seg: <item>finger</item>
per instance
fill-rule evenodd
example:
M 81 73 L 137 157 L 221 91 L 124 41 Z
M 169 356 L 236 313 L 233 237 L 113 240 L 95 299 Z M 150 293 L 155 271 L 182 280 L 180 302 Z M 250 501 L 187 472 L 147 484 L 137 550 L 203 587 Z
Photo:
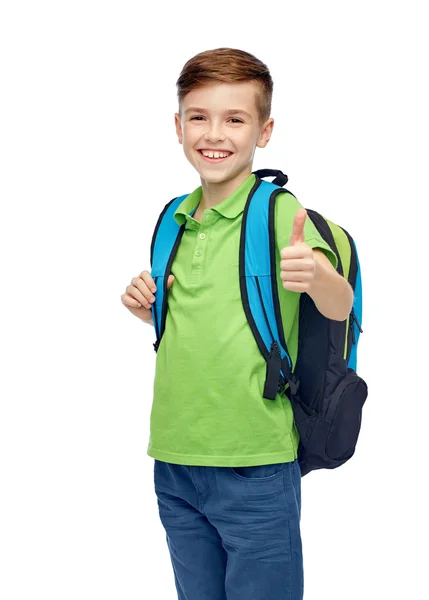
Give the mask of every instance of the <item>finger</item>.
M 143 296 L 138 288 L 131 285 L 126 288 L 126 290 L 128 295 L 138 302 L 147 309 L 150 309 L 151 307 L 150 301 Z
M 280 278 L 285 282 L 310 282 L 313 277 L 313 273 L 310 271 L 282 271 L 280 274 Z
M 299 258 L 297 259 L 289 259 L 280 261 L 280 269 L 287 271 L 298 271 L 302 270 L 305 271 L 309 270 L 313 270 L 314 266 L 314 261 L 310 258 Z
M 126 288 L 126 292 L 132 296 L 137 300 L 143 304 L 148 309 L 147 303 L 154 303 L 155 298 L 145 283 L 140 277 L 132 278 L 131 284 Z M 151 305 L 149 304 L 149 309 Z
M 289 290 L 290 291 L 299 293 L 303 293 L 308 291 L 311 285 L 307 282 L 297 282 L 283 281 L 282 285 L 285 290 Z
M 281 259 L 287 260 L 294 259 L 300 259 L 309 258 L 313 256 L 313 252 L 311 248 L 304 242 L 300 243 L 300 244 L 283 248 L 280 252 Z
M 170 275 L 168 278 L 167 283 L 167 289 L 170 289 L 175 279 L 175 277 L 174 275 Z
M 290 247 L 301 243 L 305 241 L 304 234 L 304 226 L 307 215 L 306 209 L 302 208 L 297 211 L 294 219 L 291 237 L 290 238 Z
M 142 304 L 130 295 L 126 293 L 121 296 L 121 300 L 124 305 L 128 307 L 135 308 L 141 308 Z
M 156 291 L 156 285 L 149 271 L 145 270 L 140 274 L 140 278 L 145 282 L 147 286 L 151 291 L 153 293 L 157 292 Z

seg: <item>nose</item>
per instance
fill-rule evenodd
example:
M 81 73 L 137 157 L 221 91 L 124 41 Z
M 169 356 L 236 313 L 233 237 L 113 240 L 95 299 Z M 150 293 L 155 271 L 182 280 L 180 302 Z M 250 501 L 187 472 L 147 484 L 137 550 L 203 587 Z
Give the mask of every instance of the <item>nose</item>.
M 221 128 L 213 122 L 209 124 L 206 132 L 204 136 L 205 140 L 209 142 L 215 143 L 219 141 L 224 141 L 225 139 L 225 135 L 221 132 Z

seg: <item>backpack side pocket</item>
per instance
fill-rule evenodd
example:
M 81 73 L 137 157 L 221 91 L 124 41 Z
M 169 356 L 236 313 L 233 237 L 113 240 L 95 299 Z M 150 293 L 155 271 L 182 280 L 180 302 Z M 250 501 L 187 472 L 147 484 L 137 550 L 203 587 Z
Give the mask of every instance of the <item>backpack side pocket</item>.
M 353 455 L 360 430 L 361 424 L 362 409 L 368 393 L 367 386 L 364 380 L 357 375 L 355 371 L 349 368 L 347 374 L 339 383 L 332 395 L 326 415 L 326 420 L 331 422 L 329 433 L 326 441 L 326 454 L 332 461 L 344 461 L 349 459 Z

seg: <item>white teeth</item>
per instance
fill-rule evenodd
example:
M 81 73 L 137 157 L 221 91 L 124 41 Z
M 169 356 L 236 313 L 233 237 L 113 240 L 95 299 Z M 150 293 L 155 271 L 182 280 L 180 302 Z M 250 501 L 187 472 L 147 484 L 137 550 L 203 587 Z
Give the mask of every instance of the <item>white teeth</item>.
M 229 153 L 224 153 L 209 151 L 210 152 L 205 151 L 201 151 L 204 156 L 212 158 L 221 158 L 229 156 Z

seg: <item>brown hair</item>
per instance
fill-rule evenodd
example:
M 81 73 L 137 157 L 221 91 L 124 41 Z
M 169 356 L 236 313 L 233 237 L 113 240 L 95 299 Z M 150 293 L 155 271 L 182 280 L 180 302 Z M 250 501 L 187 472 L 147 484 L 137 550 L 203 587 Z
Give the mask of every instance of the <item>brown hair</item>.
M 260 91 L 256 95 L 256 105 L 258 112 L 260 126 L 270 117 L 273 88 L 273 82 L 268 67 L 253 55 L 242 50 L 230 48 L 220 48 L 201 52 L 186 62 L 176 83 L 180 113 L 183 99 L 189 92 L 204 85 L 215 83 L 234 83 L 242 81 L 258 81 Z

